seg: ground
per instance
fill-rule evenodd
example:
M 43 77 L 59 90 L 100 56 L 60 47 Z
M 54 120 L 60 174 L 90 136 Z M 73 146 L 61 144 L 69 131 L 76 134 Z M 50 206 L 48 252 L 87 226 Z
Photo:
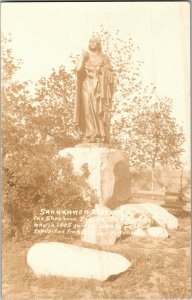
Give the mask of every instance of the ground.
M 190 284 L 191 284 L 190 245 L 190 216 L 179 218 L 179 228 L 176 230 L 169 230 L 170 237 L 165 240 L 150 238 L 139 238 L 129 237 L 120 241 L 115 246 L 96 247 L 99 249 L 118 253 L 124 256 L 132 262 L 132 267 L 124 273 L 114 278 L 109 278 L 106 282 L 101 282 L 94 280 L 82 280 L 54 277 L 46 277 L 36 278 L 32 273 L 26 262 L 26 257 L 27 251 L 34 242 L 3 242 L 3 277 L 2 281 L 3 293 L 3 300 L 33 300 L 94 299 L 191 299 Z M 80 241 L 76 241 L 75 245 L 82 245 Z

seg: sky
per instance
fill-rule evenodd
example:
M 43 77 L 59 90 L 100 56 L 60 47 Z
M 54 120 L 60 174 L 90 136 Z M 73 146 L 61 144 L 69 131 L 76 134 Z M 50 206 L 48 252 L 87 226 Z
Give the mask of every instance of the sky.
M 140 47 L 139 56 L 144 62 L 142 69 L 142 73 L 146 84 L 153 82 L 157 87 L 158 95 L 173 98 L 173 112 L 179 123 L 183 126 L 186 138 L 184 161 L 189 162 L 190 152 L 190 6 L 188 2 L 81 2 L 72 3 L 68 2 L 57 2 L 47 3 L 37 2 L 27 3 L 1 3 L 1 31 L 4 33 L 11 33 L 12 39 L 12 46 L 14 57 L 22 59 L 23 63 L 22 67 L 16 74 L 16 79 L 21 80 L 31 80 L 35 82 L 43 76 L 47 76 L 51 73 L 51 69 L 64 65 L 70 67 L 69 60 L 69 55 L 72 53 L 80 54 L 83 49 L 87 49 L 88 42 L 93 32 L 99 30 L 100 25 L 104 25 L 105 29 L 113 34 L 118 28 L 121 39 L 126 40 L 130 37 L 132 37 L 134 44 Z

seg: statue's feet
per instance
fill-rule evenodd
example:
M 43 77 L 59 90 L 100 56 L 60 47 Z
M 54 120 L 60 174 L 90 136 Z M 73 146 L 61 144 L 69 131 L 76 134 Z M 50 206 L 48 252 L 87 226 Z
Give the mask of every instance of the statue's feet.
M 91 137 L 89 141 L 91 142 L 89 143 L 96 143 L 97 141 L 95 137 Z
M 97 142 L 102 143 L 108 143 L 108 141 L 107 137 L 99 137 L 98 139 L 97 137 Z
M 84 137 L 83 140 L 83 142 L 89 142 L 90 137 Z
M 96 137 L 94 137 L 88 136 L 84 138 L 84 142 L 89 143 L 96 143 Z
M 84 142 L 87 143 L 103 143 L 107 144 L 108 142 L 108 138 L 106 136 L 100 137 L 102 136 L 87 136 L 84 138 Z

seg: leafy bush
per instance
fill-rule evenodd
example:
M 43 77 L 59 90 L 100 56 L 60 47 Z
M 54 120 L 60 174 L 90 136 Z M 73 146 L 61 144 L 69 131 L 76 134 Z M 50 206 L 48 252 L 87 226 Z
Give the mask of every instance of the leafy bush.
M 97 200 L 95 195 L 86 182 L 84 174 L 80 176 L 74 175 L 71 160 L 70 158 L 56 157 L 52 159 L 47 156 L 34 156 L 24 160 L 16 160 L 12 157 L 5 160 L 3 167 L 3 194 L 4 198 L 3 205 L 3 213 L 4 235 L 5 235 L 11 238 L 30 238 L 33 231 L 33 216 L 39 212 L 41 208 L 49 210 L 54 209 L 64 210 L 67 209 L 88 209 L 92 207 Z

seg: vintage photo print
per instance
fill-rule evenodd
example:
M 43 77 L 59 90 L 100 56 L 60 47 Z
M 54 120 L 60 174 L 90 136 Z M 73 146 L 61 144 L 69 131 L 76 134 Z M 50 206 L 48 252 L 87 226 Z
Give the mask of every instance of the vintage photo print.
M 2 300 L 124 299 L 191 299 L 190 236 L 191 192 L 190 167 L 190 3 L 186 1 L 152 2 L 35 2 L 1 3 L 1 30 L 2 166 Z

